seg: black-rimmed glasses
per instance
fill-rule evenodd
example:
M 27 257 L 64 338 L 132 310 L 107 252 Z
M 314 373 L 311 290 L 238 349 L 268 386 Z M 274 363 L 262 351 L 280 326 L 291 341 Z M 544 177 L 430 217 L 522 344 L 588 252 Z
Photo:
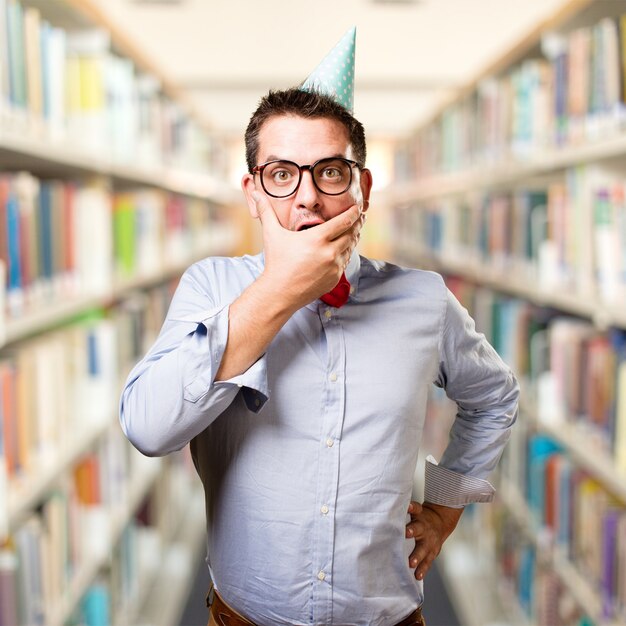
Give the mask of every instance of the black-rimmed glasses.
M 311 174 L 314 185 L 323 194 L 334 196 L 344 193 L 349 189 L 353 178 L 352 167 L 359 167 L 358 162 L 340 157 L 322 158 L 311 165 L 300 165 L 287 160 L 273 160 L 254 167 L 252 172 L 260 175 L 262 187 L 268 195 L 277 198 L 283 198 L 294 194 L 298 189 L 302 179 L 302 172 L 308 170 Z

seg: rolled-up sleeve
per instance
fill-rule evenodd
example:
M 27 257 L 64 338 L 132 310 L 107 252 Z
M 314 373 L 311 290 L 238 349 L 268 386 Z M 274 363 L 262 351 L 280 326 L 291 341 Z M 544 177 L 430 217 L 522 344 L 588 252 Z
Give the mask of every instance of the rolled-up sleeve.
M 446 308 L 442 319 L 440 335 L 440 364 L 435 384 L 445 389 L 446 393 L 457 405 L 457 413 L 451 429 L 449 443 L 439 463 L 440 468 L 478 479 L 484 479 L 493 471 L 510 436 L 510 430 L 517 418 L 518 408 L 519 386 L 513 373 L 487 341 L 483 334 L 476 332 L 473 319 L 448 290 Z M 461 502 L 452 497 L 450 503 L 457 506 Z M 468 501 L 480 501 L 478 496 Z
M 197 267 L 193 266 L 183 276 L 173 298 L 167 318 L 155 343 L 147 354 L 130 372 L 123 390 L 120 403 L 120 422 L 125 434 L 137 449 L 149 456 L 163 455 L 181 448 L 213 422 L 233 401 L 239 392 L 243 393 L 244 400 L 251 411 L 258 412 L 267 400 L 268 396 L 265 355 L 256 361 L 246 372 L 227 380 L 214 381 L 228 340 L 229 304 L 216 304 L 211 294 L 196 278 Z

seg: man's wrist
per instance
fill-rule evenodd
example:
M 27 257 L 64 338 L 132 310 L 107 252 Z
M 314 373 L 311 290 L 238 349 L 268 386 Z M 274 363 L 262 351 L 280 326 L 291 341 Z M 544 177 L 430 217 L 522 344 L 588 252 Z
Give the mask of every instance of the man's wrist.
M 251 287 L 258 304 L 264 308 L 270 316 L 281 318 L 285 321 L 288 319 L 305 304 L 299 302 L 300 298 L 295 298 L 298 294 L 295 289 L 282 286 L 264 272 L 257 279 Z

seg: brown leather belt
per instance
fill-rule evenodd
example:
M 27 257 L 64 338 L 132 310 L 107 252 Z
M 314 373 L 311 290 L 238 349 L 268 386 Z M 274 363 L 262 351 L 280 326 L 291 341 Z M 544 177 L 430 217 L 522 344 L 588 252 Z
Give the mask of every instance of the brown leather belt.
M 218 626 L 255 626 L 255 624 L 239 614 L 224 603 L 217 593 L 213 589 L 213 600 L 210 606 L 210 611 L 213 618 Z M 421 606 L 412 613 L 396 625 L 398 626 L 426 626 L 421 613 Z

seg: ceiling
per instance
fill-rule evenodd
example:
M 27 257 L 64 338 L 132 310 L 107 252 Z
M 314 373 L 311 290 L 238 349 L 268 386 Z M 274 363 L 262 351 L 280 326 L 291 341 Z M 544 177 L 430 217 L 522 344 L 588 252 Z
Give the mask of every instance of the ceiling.
M 364 124 L 369 136 L 394 136 L 407 133 L 429 114 L 440 100 L 470 81 L 499 56 L 520 41 L 528 31 L 570 0 L 230 0 L 96 0 L 100 7 L 171 81 L 184 89 L 216 131 L 240 136 L 259 98 L 270 88 L 283 88 L 300 83 L 351 26 L 357 25 L 355 114 Z

